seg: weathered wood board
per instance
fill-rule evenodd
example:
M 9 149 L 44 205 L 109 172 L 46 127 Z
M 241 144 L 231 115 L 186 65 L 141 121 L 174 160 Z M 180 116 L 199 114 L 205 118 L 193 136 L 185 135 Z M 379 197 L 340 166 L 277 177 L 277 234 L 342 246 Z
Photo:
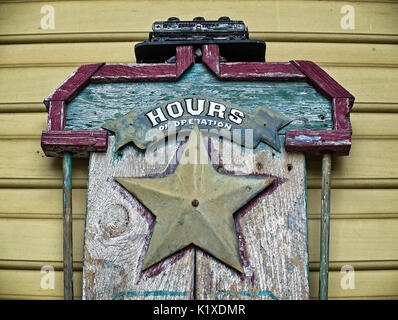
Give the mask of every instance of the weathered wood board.
M 193 286 L 194 254 L 192 249 L 184 250 L 179 254 L 163 261 L 144 273 L 141 270 L 145 252 L 149 242 L 154 223 L 154 218 L 129 192 L 121 187 L 112 177 L 117 176 L 136 177 L 161 173 L 165 170 L 167 163 L 153 165 L 148 158 L 138 154 L 134 148 L 127 148 L 121 158 L 114 153 L 114 138 L 110 136 L 108 151 L 104 153 L 92 153 L 90 159 L 88 194 L 84 253 L 83 276 L 83 299 L 142 299 L 146 298 L 155 299 L 193 299 Z M 169 146 L 175 149 L 177 146 Z
M 114 181 L 114 176 L 141 177 L 173 171 L 167 163 L 154 165 L 151 158 L 130 147 L 125 148 L 123 152 L 115 153 L 114 137 L 110 137 L 108 151 L 104 153 L 92 153 L 90 160 L 83 275 L 83 299 L 296 299 L 309 299 L 306 201 L 305 196 L 305 175 L 304 156 L 300 154 L 288 154 L 273 152 L 271 148 L 255 153 L 242 153 L 242 148 L 230 142 L 219 143 L 213 137 L 210 149 L 212 163 L 218 163 L 217 170 L 226 174 L 245 175 L 268 174 L 276 178 L 276 182 L 235 214 L 235 220 L 240 254 L 244 269 L 244 273 L 239 273 L 195 247 L 188 247 L 146 270 L 141 271 L 143 261 L 155 220 L 149 211 L 132 195 Z M 168 155 L 174 156 L 178 148 L 176 144 L 166 145 Z
M 163 81 L 151 82 L 145 82 L 91 83 L 72 101 L 66 107 L 66 130 L 89 130 L 100 129 L 103 124 L 121 116 L 132 110 L 138 113 L 154 108 L 162 102 L 182 96 L 191 95 L 199 95 L 207 97 L 216 97 L 237 105 L 252 113 L 260 106 L 268 108 L 292 119 L 291 123 L 280 130 L 280 134 L 288 130 L 321 130 L 332 129 L 333 125 L 331 109 L 331 101 L 305 81 L 247 81 L 243 80 L 235 81 L 220 81 L 204 64 L 196 63 L 176 82 Z
M 221 161 L 226 172 L 239 172 L 239 174 L 268 174 L 278 179 L 275 184 L 237 213 L 235 219 L 239 242 L 241 256 L 244 266 L 244 274 L 238 274 L 202 251 L 198 251 L 196 267 L 196 298 L 201 299 L 309 299 L 308 268 L 306 196 L 305 171 L 305 160 L 303 154 L 275 153 L 268 151 L 262 151 L 252 155 L 238 156 L 239 151 L 235 144 L 223 142 L 223 153 L 215 148 L 214 153 L 222 154 Z M 232 153 L 234 161 L 223 161 L 227 157 L 231 157 Z

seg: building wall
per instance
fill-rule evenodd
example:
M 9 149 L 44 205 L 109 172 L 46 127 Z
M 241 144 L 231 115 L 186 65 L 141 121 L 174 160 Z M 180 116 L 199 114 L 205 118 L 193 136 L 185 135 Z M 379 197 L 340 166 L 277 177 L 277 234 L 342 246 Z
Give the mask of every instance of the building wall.
M 267 61 L 314 60 L 356 97 L 356 101 L 351 115 L 353 128 L 352 150 L 349 157 L 334 158 L 333 163 L 330 270 L 329 297 L 338 299 L 353 298 L 398 298 L 398 168 L 396 160 L 398 153 L 398 4 L 394 1 L 313 1 L 307 0 L 285 1 L 165 1 L 0 1 L 0 298 L 30 299 L 63 298 L 62 247 L 62 169 L 60 159 L 45 158 L 40 146 L 41 131 L 46 128 L 47 112 L 41 101 L 81 64 L 98 62 L 121 63 L 135 62 L 134 44 L 147 38 L 152 22 L 174 16 L 189 20 L 198 15 L 211 20 L 223 16 L 244 20 L 248 26 L 251 37 L 267 41 Z M 316 299 L 318 288 L 320 213 L 320 159 L 308 160 L 308 179 L 310 278 L 311 296 Z M 82 252 L 88 160 L 73 160 L 73 213 L 75 288 L 76 299 L 81 297 Z M 43 290 L 40 283 L 44 274 L 39 271 L 45 264 L 55 268 L 55 284 L 53 290 Z M 355 289 L 343 289 L 341 267 L 350 264 L 355 270 Z M 54 10 L 54 26 L 47 18 L 49 10 L 50 5 Z

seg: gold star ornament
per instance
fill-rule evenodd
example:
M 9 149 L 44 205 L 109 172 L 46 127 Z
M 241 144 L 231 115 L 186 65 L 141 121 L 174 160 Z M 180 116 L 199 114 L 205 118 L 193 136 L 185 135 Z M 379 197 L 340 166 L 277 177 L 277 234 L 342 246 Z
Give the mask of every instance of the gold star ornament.
M 209 161 L 209 156 L 200 136 L 197 126 L 191 133 L 179 163 L 174 173 L 161 177 L 126 178 L 118 177 L 114 179 L 131 193 L 147 208 L 155 215 L 156 220 L 152 236 L 145 257 L 142 268 L 144 270 L 182 249 L 192 244 L 207 252 L 217 259 L 243 273 L 239 250 L 233 214 L 273 182 L 274 178 L 250 177 L 222 174 L 216 171 Z

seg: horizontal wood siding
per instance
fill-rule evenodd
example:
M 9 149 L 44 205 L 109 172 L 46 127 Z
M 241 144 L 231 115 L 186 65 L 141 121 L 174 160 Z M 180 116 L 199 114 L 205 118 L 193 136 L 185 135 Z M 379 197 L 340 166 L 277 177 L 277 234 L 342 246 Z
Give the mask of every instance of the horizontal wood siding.
M 236 19 L 243 19 L 248 26 L 251 37 L 267 41 L 266 61 L 312 60 L 317 63 L 357 98 L 351 115 L 354 136 L 350 156 L 333 159 L 332 187 L 329 297 L 335 299 L 398 299 L 398 165 L 398 3 L 394 1 L 260 1 L 165 1 L 0 1 L 0 206 L 0 299 L 63 299 L 62 257 L 62 168 L 60 159 L 46 158 L 40 147 L 41 131 L 46 128 L 47 111 L 42 101 L 81 64 L 102 62 L 113 63 L 135 62 L 134 44 L 146 38 L 153 21 L 166 19 L 172 15 L 188 20 L 199 15 L 211 20 L 226 15 Z M 311 159 L 307 163 L 310 271 L 310 285 L 311 297 L 316 298 L 318 290 L 321 168 L 320 159 Z M 88 160 L 76 158 L 73 162 L 73 230 L 75 282 L 75 298 L 81 298 L 83 239 Z M 42 290 L 40 284 L 43 274 L 39 271 L 46 264 L 55 268 L 55 286 L 53 290 Z M 41 29 L 40 21 L 44 15 L 39 11 L 44 4 L 55 8 L 55 29 Z M 344 289 L 339 285 L 344 274 L 339 271 L 346 264 L 355 268 L 355 289 Z M 345 4 L 355 8 L 355 29 L 342 29 L 340 21 L 345 14 L 340 11 Z

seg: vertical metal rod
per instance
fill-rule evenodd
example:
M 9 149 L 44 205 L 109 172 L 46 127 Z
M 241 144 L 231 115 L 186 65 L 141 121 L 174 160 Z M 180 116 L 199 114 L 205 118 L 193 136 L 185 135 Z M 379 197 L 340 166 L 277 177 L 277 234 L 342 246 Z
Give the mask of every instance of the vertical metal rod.
M 72 231 L 72 159 L 70 153 L 65 153 L 63 157 L 63 226 L 63 249 L 64 283 L 64 300 L 73 300 L 73 254 Z
M 330 222 L 330 198 L 331 176 L 331 158 L 332 158 L 330 153 L 324 153 L 322 159 L 322 181 L 321 204 L 321 229 L 320 252 L 320 262 L 319 285 L 319 300 L 328 300 L 328 281 L 329 259 L 329 244 Z

